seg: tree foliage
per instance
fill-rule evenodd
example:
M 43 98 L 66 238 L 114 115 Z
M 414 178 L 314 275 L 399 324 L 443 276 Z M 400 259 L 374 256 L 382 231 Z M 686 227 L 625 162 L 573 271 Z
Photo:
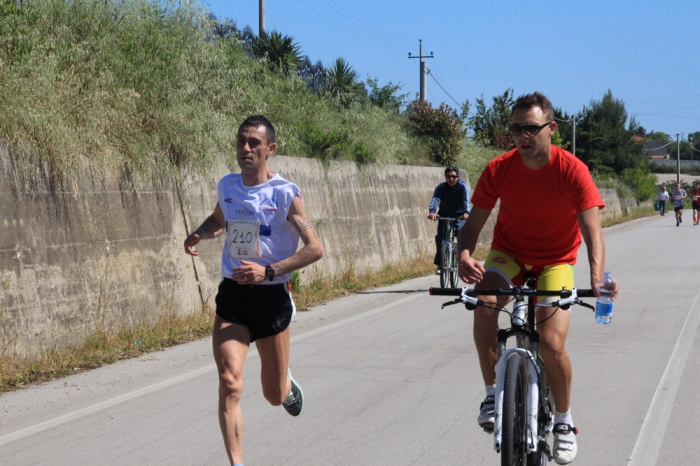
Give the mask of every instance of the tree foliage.
M 467 127 L 472 130 L 474 139 L 477 143 L 503 151 L 511 150 L 514 146 L 513 139 L 509 132 L 509 128 L 511 115 L 511 108 L 514 103 L 512 88 L 508 88 L 504 93 L 493 97 L 491 106 L 487 107 L 483 97 L 477 98 L 475 105 L 475 113 L 467 122 Z M 469 110 L 470 104 L 466 101 L 462 108 Z
M 301 49 L 298 43 L 294 43 L 294 38 L 290 36 L 282 34 L 274 30 L 269 33 L 265 33 L 253 39 L 250 44 L 250 49 L 253 55 L 257 58 L 267 60 L 269 68 L 274 72 L 283 77 L 290 77 L 304 61 L 301 54 Z
M 579 114 L 577 121 L 577 151 L 576 155 L 586 163 L 591 171 L 602 173 L 610 173 L 621 174 L 626 168 L 635 168 L 642 163 L 642 155 L 643 143 L 636 142 L 632 138 L 638 127 L 634 118 L 630 119 L 628 127 L 626 128 L 628 114 L 623 101 L 614 97 L 609 89 L 600 101 L 591 100 L 589 110 L 585 115 Z
M 388 109 L 397 114 L 399 113 L 401 107 L 405 105 L 407 98 L 410 94 L 399 94 L 399 92 L 403 87 L 402 82 L 395 85 L 390 81 L 387 85 L 380 87 L 377 78 L 372 78 L 368 75 L 367 80 L 367 85 L 369 88 L 369 99 L 371 103 L 379 107 Z
M 354 102 L 361 98 L 364 88 L 358 80 L 358 74 L 343 57 L 338 57 L 333 63 L 325 72 L 325 81 L 322 88 L 322 94 L 337 102 L 342 106 L 347 108 Z
M 438 108 L 433 108 L 430 103 L 416 99 L 408 104 L 405 114 L 412 123 L 414 132 L 425 140 L 429 148 L 431 160 L 440 165 L 453 165 L 461 150 L 463 140 L 466 134 L 462 127 L 462 123 L 456 111 L 443 102 Z

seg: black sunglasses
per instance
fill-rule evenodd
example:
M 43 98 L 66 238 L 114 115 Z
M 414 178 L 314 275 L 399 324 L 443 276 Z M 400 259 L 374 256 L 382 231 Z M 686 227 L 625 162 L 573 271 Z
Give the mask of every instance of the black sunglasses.
M 446 178 L 453 179 L 457 179 L 460 177 L 456 175 L 446 175 Z
M 523 133 L 530 136 L 533 136 L 539 133 L 542 129 L 550 124 L 554 120 L 551 120 L 541 125 L 533 124 L 519 124 L 511 123 L 509 130 L 511 135 L 515 136 L 519 136 Z

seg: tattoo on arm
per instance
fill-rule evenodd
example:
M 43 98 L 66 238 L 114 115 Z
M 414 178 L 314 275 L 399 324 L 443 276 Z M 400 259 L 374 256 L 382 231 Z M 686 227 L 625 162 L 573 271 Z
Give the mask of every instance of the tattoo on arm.
M 299 234 L 300 234 L 305 231 L 312 228 L 312 224 L 311 220 L 307 217 L 305 217 L 296 222 L 292 222 L 293 225 L 296 229 Z

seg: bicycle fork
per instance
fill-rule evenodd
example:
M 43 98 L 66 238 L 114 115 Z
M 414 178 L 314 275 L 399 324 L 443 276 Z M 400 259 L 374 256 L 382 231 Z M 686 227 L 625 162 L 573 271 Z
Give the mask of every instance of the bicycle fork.
M 520 357 L 525 359 L 528 372 L 528 395 L 525 401 L 527 405 L 527 448 L 528 452 L 533 452 L 537 451 L 538 445 L 538 421 L 537 423 L 539 400 L 539 375 L 534 363 L 533 355 L 527 350 L 523 348 L 511 348 L 502 352 L 495 367 L 496 375 L 496 384 L 494 414 L 494 449 L 500 453 L 502 442 L 502 430 L 503 396 L 506 373 L 507 360 L 512 353 L 520 353 Z

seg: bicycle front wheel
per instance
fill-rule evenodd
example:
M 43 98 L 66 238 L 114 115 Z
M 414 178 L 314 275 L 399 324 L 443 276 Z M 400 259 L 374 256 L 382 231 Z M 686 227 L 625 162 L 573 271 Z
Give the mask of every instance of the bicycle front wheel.
M 511 353 L 508 359 L 506 368 L 503 398 L 503 409 L 501 461 L 502 466 L 525 466 L 527 462 L 527 382 L 525 362 L 520 353 Z
M 454 288 L 458 287 L 458 270 L 456 256 L 456 251 L 453 246 L 451 255 L 450 266 L 450 287 Z
M 440 287 L 443 288 L 450 287 L 450 278 L 451 264 L 452 250 L 450 242 L 443 242 L 441 252 L 441 264 L 440 283 Z

